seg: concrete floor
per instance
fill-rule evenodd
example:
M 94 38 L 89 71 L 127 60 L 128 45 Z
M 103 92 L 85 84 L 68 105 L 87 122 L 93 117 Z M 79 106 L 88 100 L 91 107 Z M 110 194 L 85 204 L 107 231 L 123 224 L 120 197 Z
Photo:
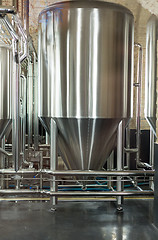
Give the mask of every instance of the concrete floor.
M 135 200 L 125 200 L 124 207 L 124 214 L 116 214 L 115 204 L 111 202 L 91 202 L 87 203 L 83 202 L 59 202 L 57 211 L 54 213 L 51 212 L 49 202 L 20 202 L 16 203 L 12 202 L 0 202 L 0 240 L 68 240 L 134 240 L 158 240 L 158 230 L 151 224 L 152 218 L 153 200 Z

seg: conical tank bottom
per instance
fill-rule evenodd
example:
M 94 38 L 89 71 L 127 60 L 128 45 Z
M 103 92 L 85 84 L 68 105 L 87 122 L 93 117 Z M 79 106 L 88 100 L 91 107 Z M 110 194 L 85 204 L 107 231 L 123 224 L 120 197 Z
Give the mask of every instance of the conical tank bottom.
M 7 131 L 9 128 L 11 124 L 12 120 L 8 119 L 0 119 L 0 141 L 3 137 L 7 132 Z
M 119 123 L 122 119 L 67 119 L 59 118 L 55 120 L 59 129 L 58 144 L 61 155 L 66 164 L 69 169 L 76 170 L 98 170 L 102 168 L 111 152 L 116 146 L 116 142 L 117 128 Z

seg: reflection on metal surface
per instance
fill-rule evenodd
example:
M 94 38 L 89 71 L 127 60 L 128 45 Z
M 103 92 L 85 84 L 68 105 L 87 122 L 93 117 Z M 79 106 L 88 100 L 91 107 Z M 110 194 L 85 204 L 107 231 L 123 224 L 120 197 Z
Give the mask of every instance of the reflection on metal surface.
M 111 151 L 116 145 L 116 132 L 119 121 L 119 119 L 66 119 L 62 118 L 56 120 L 59 129 L 59 133 L 58 140 L 59 146 L 62 146 L 61 154 L 66 163 L 67 167 L 73 169 L 101 169 L 106 159 L 109 155 Z
M 145 116 L 156 136 L 156 101 L 157 95 L 156 91 L 157 71 L 157 55 L 158 27 L 158 19 L 156 16 L 152 15 L 149 20 L 147 26 L 146 48 L 147 49 L 146 54 L 146 90 L 145 109 Z
M 12 97 L 11 90 L 11 79 L 12 65 L 11 60 L 12 62 L 12 55 L 11 50 L 3 46 L 0 46 L 0 92 L 1 90 L 0 99 L 0 139 L 2 139 L 11 123 L 11 95 Z
M 129 10 L 119 5 L 104 2 L 94 1 L 74 1 L 68 2 L 56 3 L 45 10 L 40 14 L 39 21 L 39 116 L 45 122 L 44 125 L 48 127 L 48 122 L 51 117 L 55 119 L 59 132 L 59 139 L 58 143 L 61 154 L 67 165 L 71 169 L 98 169 L 102 167 L 116 143 L 116 132 L 119 122 L 123 119 L 128 120 L 131 116 L 131 92 L 133 68 L 133 16 Z M 44 120 L 47 119 L 47 124 Z

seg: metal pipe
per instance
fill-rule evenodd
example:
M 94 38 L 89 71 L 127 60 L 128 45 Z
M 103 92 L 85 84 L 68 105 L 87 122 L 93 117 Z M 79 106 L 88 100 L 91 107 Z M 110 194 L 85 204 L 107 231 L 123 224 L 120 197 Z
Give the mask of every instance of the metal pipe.
M 69 185 L 64 184 L 66 185 L 60 185 L 59 183 L 58 187 L 63 188 L 82 188 L 83 187 L 83 183 L 81 186 L 81 184 L 77 185 L 78 184 L 71 185 L 67 184 Z M 101 184 L 103 185 L 95 184 L 91 183 L 93 184 L 86 184 L 86 187 L 89 188 L 106 188 L 109 186 L 106 184 L 107 185 L 103 184 L 105 185 Z
M 20 150 L 19 147 L 20 140 L 19 125 L 20 121 L 19 112 L 19 85 L 20 73 L 19 60 L 18 41 L 13 39 L 13 44 L 12 42 L 13 48 L 13 73 L 12 94 L 12 101 L 13 105 L 12 119 L 13 117 L 12 124 L 12 145 L 13 159 L 15 171 L 18 171 L 19 167 Z
M 43 154 L 44 153 L 40 152 L 40 167 L 41 171 L 40 176 L 40 187 L 41 191 L 43 187 L 43 178 L 42 174 L 43 164 Z
M 128 177 L 128 178 L 135 188 L 136 188 L 140 191 L 144 191 L 136 184 L 138 183 L 135 181 L 130 177 Z
M 110 171 L 114 169 L 114 152 L 113 150 L 107 161 L 107 170 L 111 170 Z M 112 180 L 111 182 L 112 178 L 113 177 L 109 177 L 108 180 L 108 187 L 109 189 L 112 188 Z
M 142 167 L 140 163 L 140 133 L 141 135 L 140 124 L 141 108 L 141 92 L 142 76 L 142 47 L 139 43 L 135 43 L 135 46 L 139 48 L 138 57 L 137 74 L 137 81 L 134 85 L 136 88 L 137 86 L 137 102 L 136 119 L 136 145 L 138 150 L 136 154 L 136 161 L 137 167 L 141 166 Z
M 26 160 L 26 147 L 25 149 L 26 143 L 26 101 L 27 103 L 26 98 L 26 90 L 27 86 L 26 77 L 23 75 L 21 75 L 21 77 L 23 80 L 22 89 L 23 87 L 22 92 L 23 103 L 22 116 L 22 140 L 21 138 L 22 146 L 22 151 L 21 156 L 22 154 L 22 159 L 23 163 L 27 166 L 29 166 L 32 164 Z
M 28 69 L 27 84 L 27 113 L 28 119 L 27 117 L 28 123 L 27 122 L 28 129 L 28 149 L 32 146 L 33 140 L 33 64 L 30 59 L 29 57 Z
M 38 60 L 38 58 L 36 50 L 33 43 L 32 37 L 29 35 L 29 42 L 28 43 L 30 51 L 35 54 L 36 60 L 37 62 Z
M 128 126 L 126 128 L 126 148 L 124 149 L 126 154 L 126 161 L 127 169 L 130 169 L 130 154 L 128 153 L 131 153 L 126 150 L 132 150 L 134 149 L 130 149 L 130 128 L 128 123 Z
M 154 132 L 152 128 L 150 128 L 150 155 L 149 162 L 153 169 L 154 163 L 154 147 L 155 137 Z M 151 180 L 149 184 L 150 188 L 153 188 L 153 183 L 154 185 L 153 181 L 153 177 L 151 177 L 150 180 Z
M 15 21 L 16 22 L 19 32 L 21 35 L 23 39 L 23 41 L 26 41 L 27 40 L 27 36 L 25 30 L 23 29 L 21 21 L 18 15 L 19 14 L 16 14 L 14 15 Z M 14 29 L 14 28 L 10 22 L 10 21 L 7 15 L 6 16 L 5 14 L 4 19 L 7 25 L 7 27 L 13 38 L 17 39 L 18 41 L 19 37 L 19 36 Z
M 28 33 L 27 35 L 28 28 L 26 32 L 25 31 L 22 26 L 23 25 L 17 13 L 13 7 L 14 11 L 15 12 L 7 12 L 6 9 L 9 11 L 11 9 L 7 8 L 4 8 L 3 6 L 3 10 L 0 6 L 0 13 L 5 11 L 6 15 L 7 13 L 11 13 L 15 15 L 15 19 L 18 29 L 22 36 L 24 41 L 25 41 L 24 50 L 24 54 L 21 56 L 20 61 L 22 61 L 26 58 L 28 54 L 27 39 Z M 7 16 L 4 17 L 4 18 L 10 33 L 11 33 L 12 37 L 18 40 L 19 38 L 19 37 L 10 23 L 10 22 Z M 18 10 L 18 1 L 13 1 L 13 5 L 17 5 L 16 6 Z M 25 15 L 27 19 L 29 18 L 29 17 L 27 14 Z M 28 24 L 28 20 L 27 20 L 26 21 L 27 25 Z M 29 28 L 29 25 L 26 26 Z M 27 2 L 29 2 L 28 0 Z
M 96 196 L 94 197 L 115 196 L 137 196 L 150 195 L 154 195 L 154 192 L 152 191 L 122 191 L 116 192 L 118 191 L 94 192 L 78 191 L 70 192 L 66 191 L 62 192 L 63 191 L 57 192 L 46 191 L 36 190 L 0 190 L 0 194 L 2 195 L 7 194 L 15 194 L 13 195 L 20 194 L 44 194 L 56 197 L 60 197 L 71 196 L 77 197 L 78 196 L 89 197 Z
M 118 127 L 117 140 L 117 170 L 119 171 L 123 170 L 123 165 L 124 167 L 123 160 L 124 156 L 123 152 L 124 148 L 124 121 L 121 121 Z M 122 211 L 123 198 L 120 196 L 118 196 L 117 199 L 117 209 L 118 211 Z M 122 191 L 123 189 L 123 184 L 121 180 L 121 176 L 118 176 L 117 179 L 117 191 Z
M 43 170 L 43 173 L 52 174 L 50 175 L 59 176 L 151 176 L 151 175 L 153 176 L 155 171 L 153 170 L 139 171 L 139 170 L 121 171 L 77 171 L 73 170 L 61 171 L 55 171 Z
M 0 148 L 0 152 L 4 155 L 8 157 L 12 157 L 14 155 L 10 152 L 5 151 L 3 148 Z M 24 154 L 20 153 L 21 156 Z
M 136 153 L 136 167 L 139 168 L 147 168 L 152 169 L 152 166 L 149 164 L 141 161 L 140 158 L 140 139 L 141 131 L 140 127 L 141 117 L 141 93 L 142 75 L 142 57 L 143 55 L 142 48 L 141 44 L 137 43 L 135 43 L 135 46 L 139 48 L 138 57 L 137 77 L 137 82 L 135 83 L 134 84 L 135 87 L 137 87 L 137 103 L 136 120 L 136 146 L 138 150 Z
M 130 149 L 124 148 L 125 153 L 137 153 L 138 151 L 138 149 L 136 148 Z
M 39 148 L 50 148 L 50 144 L 39 144 Z M 48 136 L 49 138 L 49 135 Z
M 46 131 L 46 145 L 48 145 L 50 141 L 49 135 Z
M 0 6 L 0 15 L 3 14 L 3 15 L 6 14 L 16 14 L 17 12 L 17 10 L 13 7 L 4 6 Z
M 5 157 L 4 156 L 1 152 L 0 150 L 0 168 L 3 169 L 5 168 Z M 1 149 L 4 150 L 5 150 L 5 135 L 0 142 Z M 5 186 L 4 175 L 1 175 L 1 189 L 4 189 Z
M 28 49 L 27 42 L 25 39 L 24 46 L 24 51 L 22 55 L 21 57 L 20 55 L 20 63 L 25 60 L 28 56 L 28 51 L 27 47 Z
M 111 191 L 107 192 L 109 191 L 103 192 L 105 191 L 101 192 L 83 192 L 85 191 L 81 192 L 77 191 L 78 192 L 73 191 L 75 192 L 66 192 L 68 191 L 60 192 L 62 191 L 58 192 L 44 191 L 40 193 L 51 195 L 50 196 L 66 197 L 64 196 L 81 196 L 86 197 L 93 196 L 97 197 L 96 196 L 100 197 L 107 196 L 121 196 L 119 197 L 128 196 L 136 196 L 140 195 L 138 196 L 147 195 L 154 195 L 154 192 L 152 191 Z
M 11 121 L 10 119 L 4 128 L 0 135 L 0 139 L 2 139 L 5 133 L 7 128 L 8 128 L 9 125 L 11 125 L 12 119 Z
M 154 148 L 155 136 L 153 131 L 151 127 L 150 130 L 150 155 L 149 162 L 151 166 L 154 166 Z
M 39 139 L 38 141 L 39 133 L 39 127 L 38 110 L 38 65 L 35 52 L 33 52 L 34 60 L 34 66 L 33 71 L 34 69 L 34 75 L 33 73 L 34 77 L 34 145 L 35 151 L 39 151 L 38 150 Z
M 57 126 L 55 121 L 51 118 L 50 127 L 50 139 L 51 143 L 50 148 L 50 170 L 52 171 L 56 171 L 57 169 L 57 161 L 58 157 L 57 150 Z M 56 177 L 57 176 L 53 176 L 52 180 L 54 181 L 50 181 L 50 190 L 56 192 L 57 192 L 58 188 L 56 180 L 57 180 Z M 53 207 L 54 208 L 57 203 L 57 199 L 58 198 L 54 197 L 50 200 Z
M 4 20 L 5 25 L 7 29 L 11 35 L 12 37 L 15 41 L 19 40 L 19 36 L 18 35 L 15 31 L 14 28 L 10 22 L 10 21 L 7 15 L 5 15 Z
M 23 75 L 21 75 L 21 77 L 23 80 L 23 97 L 22 95 L 23 99 L 23 107 L 22 112 L 23 110 L 22 129 L 22 147 L 23 157 L 23 161 L 25 164 L 26 156 L 25 146 L 26 142 L 26 90 L 27 86 L 26 77 Z
M 77 171 L 73 170 L 61 171 L 53 171 L 45 169 L 44 170 L 43 168 L 42 173 L 45 174 L 56 176 L 98 176 L 102 177 L 113 176 L 113 177 L 117 176 L 121 176 L 125 177 L 130 176 L 141 176 L 145 177 L 154 176 L 155 172 L 154 170 L 142 170 L 118 171 Z M 24 169 L 16 171 L 12 169 L 0 169 L 0 174 L 6 174 L 10 175 L 19 174 L 36 174 L 41 173 L 41 172 L 40 170 L 28 170 Z
M 2 148 L 0 148 L 0 153 L 1 153 L 6 156 L 8 157 L 12 157 L 13 156 L 12 153 L 10 153 L 6 151 Z

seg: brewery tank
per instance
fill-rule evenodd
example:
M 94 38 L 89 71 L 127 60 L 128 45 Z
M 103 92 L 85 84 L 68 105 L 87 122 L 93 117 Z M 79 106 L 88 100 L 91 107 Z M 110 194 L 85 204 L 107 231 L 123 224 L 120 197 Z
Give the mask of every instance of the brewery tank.
M 58 145 L 60 153 L 69 169 L 77 169 L 81 170 L 90 169 L 100 169 L 104 164 L 107 158 L 116 145 L 117 129 L 119 122 L 124 119 L 127 123 L 133 113 L 131 108 L 132 98 L 133 58 L 134 32 L 134 18 L 131 12 L 126 8 L 120 5 L 99 1 L 68 1 L 66 2 L 58 2 L 48 7 L 39 14 L 39 48 L 38 52 L 39 58 L 39 85 L 38 89 L 39 103 L 39 117 L 48 132 L 50 131 L 50 118 L 54 119 L 58 128 Z
M 0 45 L 0 88 L 1 92 L 0 97 L 0 141 L 6 133 L 11 123 L 12 113 L 11 101 L 12 95 L 11 91 L 12 91 L 11 87 L 12 81 L 12 52 L 9 47 L 8 47 L 4 45 Z
M 156 135 L 156 112 L 157 104 L 156 106 L 157 98 L 157 92 L 156 88 L 157 76 L 157 60 L 158 36 L 158 19 L 155 15 L 151 15 L 151 16 L 148 21 L 147 25 L 146 44 L 146 65 L 145 84 L 146 82 L 145 91 L 145 116 L 150 126 L 155 134 Z

